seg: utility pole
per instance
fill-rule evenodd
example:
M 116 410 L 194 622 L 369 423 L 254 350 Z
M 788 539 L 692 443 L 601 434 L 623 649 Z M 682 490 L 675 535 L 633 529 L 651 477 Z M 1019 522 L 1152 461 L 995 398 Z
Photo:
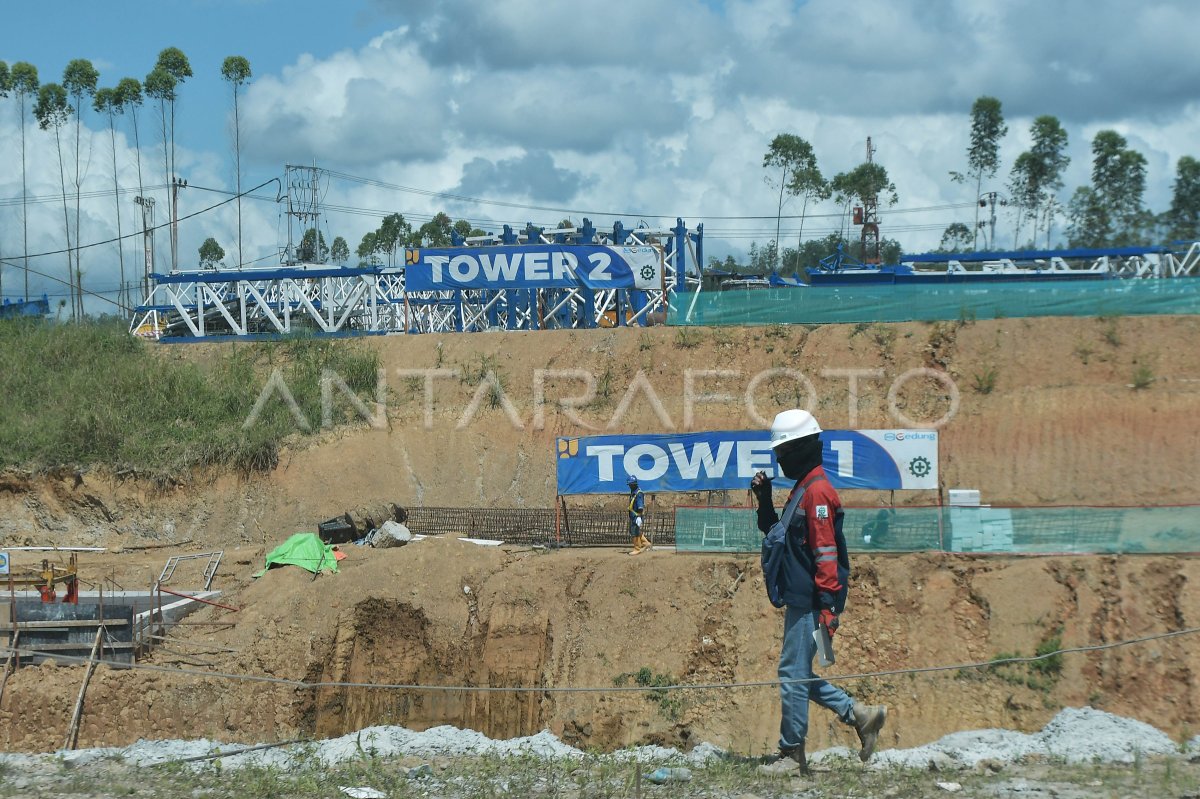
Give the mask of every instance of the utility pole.
M 994 241 L 996 218 L 996 205 L 999 204 L 1002 208 L 1008 204 L 1008 199 L 995 190 L 981 194 L 977 205 L 981 208 L 986 207 L 990 209 L 989 219 L 986 223 L 982 222 L 978 223 L 979 228 L 986 224 L 989 228 L 988 244 L 987 247 L 989 251 L 994 250 Z
M 149 295 L 151 276 L 154 270 L 154 242 L 153 238 L 154 220 L 154 199 L 149 197 L 137 196 L 134 201 L 142 208 L 144 248 L 144 266 L 141 284 L 142 301 L 146 299 Z
M 310 167 L 286 165 L 285 181 L 287 188 L 288 244 L 286 251 L 289 263 L 320 261 L 320 222 L 319 191 L 320 169 L 314 165 Z M 315 230 L 311 251 L 301 252 L 304 236 L 309 229 Z M 293 239 L 293 219 L 299 225 L 299 239 Z
M 178 271 L 178 231 L 177 227 L 178 219 L 178 194 L 180 189 L 187 187 L 187 181 L 176 177 L 172 179 L 171 187 L 172 191 L 171 196 L 171 240 L 172 262 L 172 271 Z

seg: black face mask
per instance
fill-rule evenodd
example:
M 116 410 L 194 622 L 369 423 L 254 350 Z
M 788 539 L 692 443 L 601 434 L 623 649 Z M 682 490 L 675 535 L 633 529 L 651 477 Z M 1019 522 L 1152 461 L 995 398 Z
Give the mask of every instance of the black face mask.
M 822 447 L 818 433 L 790 442 L 776 451 L 776 457 L 783 474 L 789 479 L 798 480 L 804 477 L 817 466 L 822 465 Z

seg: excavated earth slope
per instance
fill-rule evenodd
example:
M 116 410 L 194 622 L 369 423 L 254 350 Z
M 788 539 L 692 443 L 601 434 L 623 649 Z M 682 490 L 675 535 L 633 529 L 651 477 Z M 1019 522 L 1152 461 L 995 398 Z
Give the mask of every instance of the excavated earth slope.
M 0 477 L 0 545 L 70 544 L 129 548 L 188 542 L 152 552 L 82 556 L 83 577 L 134 587 L 150 585 L 168 554 L 221 547 L 227 552 L 215 585 L 240 611 L 205 610 L 191 619 L 235 621 L 235 627 L 179 627 L 151 664 L 298 680 L 437 684 L 595 686 L 636 683 L 636 674 L 689 683 L 750 682 L 773 678 L 781 618 L 765 601 L 755 557 L 652 554 L 633 559 L 609 549 L 542 553 L 431 538 L 394 551 L 352 549 L 340 573 L 316 578 L 292 567 L 250 579 L 273 544 L 346 509 L 385 499 L 412 506 L 549 507 L 554 499 L 553 438 L 596 430 L 634 432 L 751 427 L 783 407 L 810 402 L 806 381 L 774 370 L 797 370 L 811 383 L 811 406 L 826 427 L 898 427 L 950 417 L 941 427 L 941 485 L 979 488 L 992 504 L 1200 504 L 1200 355 L 1194 346 L 1200 319 L 1001 320 L 966 323 L 688 330 L 666 329 L 398 337 L 370 341 L 384 364 L 383 424 L 334 429 L 290 444 L 275 472 L 257 476 L 206 474 L 169 489 L 102 473 L 35 475 L 11 472 Z M 574 744 L 606 747 L 651 740 L 678 744 L 703 739 L 745 750 L 771 747 L 778 702 L 771 688 L 689 691 L 680 695 L 422 692 L 376 689 L 308 689 L 211 677 L 100 669 L 89 687 L 79 744 L 119 744 L 141 737 L 200 736 L 246 741 L 333 734 L 394 721 L 418 728 L 449 722 L 505 737 L 548 727 Z M 839 670 L 850 673 L 976 662 L 1053 644 L 1079 647 L 1198 625 L 1195 559 L 1179 556 L 981 558 L 933 554 L 858 556 L 851 604 L 839 640 Z M 1182 735 L 1196 720 L 1198 648 L 1186 636 L 1128 648 L 1065 656 L 1060 670 L 1011 667 L 851 680 L 854 694 L 893 706 L 886 745 L 916 745 L 955 730 L 985 727 L 1038 728 L 1061 706 L 1091 704 Z M 0 708 L 0 747 L 22 751 L 60 746 L 83 674 L 80 667 L 38 666 L 10 677 Z M 936 503 L 936 492 L 845 492 L 849 504 Z M 846 740 L 825 715 L 814 716 L 813 747 Z M 173 348 L 163 357 L 222 358 L 224 346 Z M 700 498 L 652 496 L 652 514 Z M 558 398 L 583 395 L 591 380 L 596 394 L 574 410 L 559 407 Z M 956 385 L 914 374 L 920 368 L 944 369 Z M 429 378 L 409 370 L 457 370 L 461 376 Z M 854 403 L 845 374 L 860 370 Z

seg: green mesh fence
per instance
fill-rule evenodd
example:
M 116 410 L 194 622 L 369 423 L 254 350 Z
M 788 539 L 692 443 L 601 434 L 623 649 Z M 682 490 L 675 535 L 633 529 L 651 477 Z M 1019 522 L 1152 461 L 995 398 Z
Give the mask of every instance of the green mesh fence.
M 1181 277 L 1168 279 L 1024 282 L 1020 284 L 979 284 L 899 285 L 787 288 L 679 294 L 673 298 L 668 315 L 669 325 L 746 325 L 924 321 L 1049 316 L 1095 316 L 1200 314 L 1200 277 Z
M 973 508 L 929 507 L 882 509 L 846 508 L 843 529 L 850 551 L 930 551 L 1028 554 L 1069 553 L 1152 553 L 1167 554 L 1200 552 L 1200 505 L 1145 508 L 1060 507 L 1048 508 Z M 762 536 L 757 528 L 755 511 L 745 508 L 676 507 L 675 512 L 675 542 L 679 551 L 758 553 Z

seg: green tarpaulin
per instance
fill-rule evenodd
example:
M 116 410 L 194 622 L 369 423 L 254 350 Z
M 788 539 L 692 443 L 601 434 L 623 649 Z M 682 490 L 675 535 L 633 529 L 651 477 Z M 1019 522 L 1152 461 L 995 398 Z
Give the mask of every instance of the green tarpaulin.
M 334 572 L 338 572 L 337 561 L 331 545 L 324 544 L 317 535 L 312 533 L 297 533 L 278 546 L 267 555 L 265 568 L 253 576 L 256 577 L 263 576 L 273 565 L 295 565 L 314 573 L 326 569 Z

